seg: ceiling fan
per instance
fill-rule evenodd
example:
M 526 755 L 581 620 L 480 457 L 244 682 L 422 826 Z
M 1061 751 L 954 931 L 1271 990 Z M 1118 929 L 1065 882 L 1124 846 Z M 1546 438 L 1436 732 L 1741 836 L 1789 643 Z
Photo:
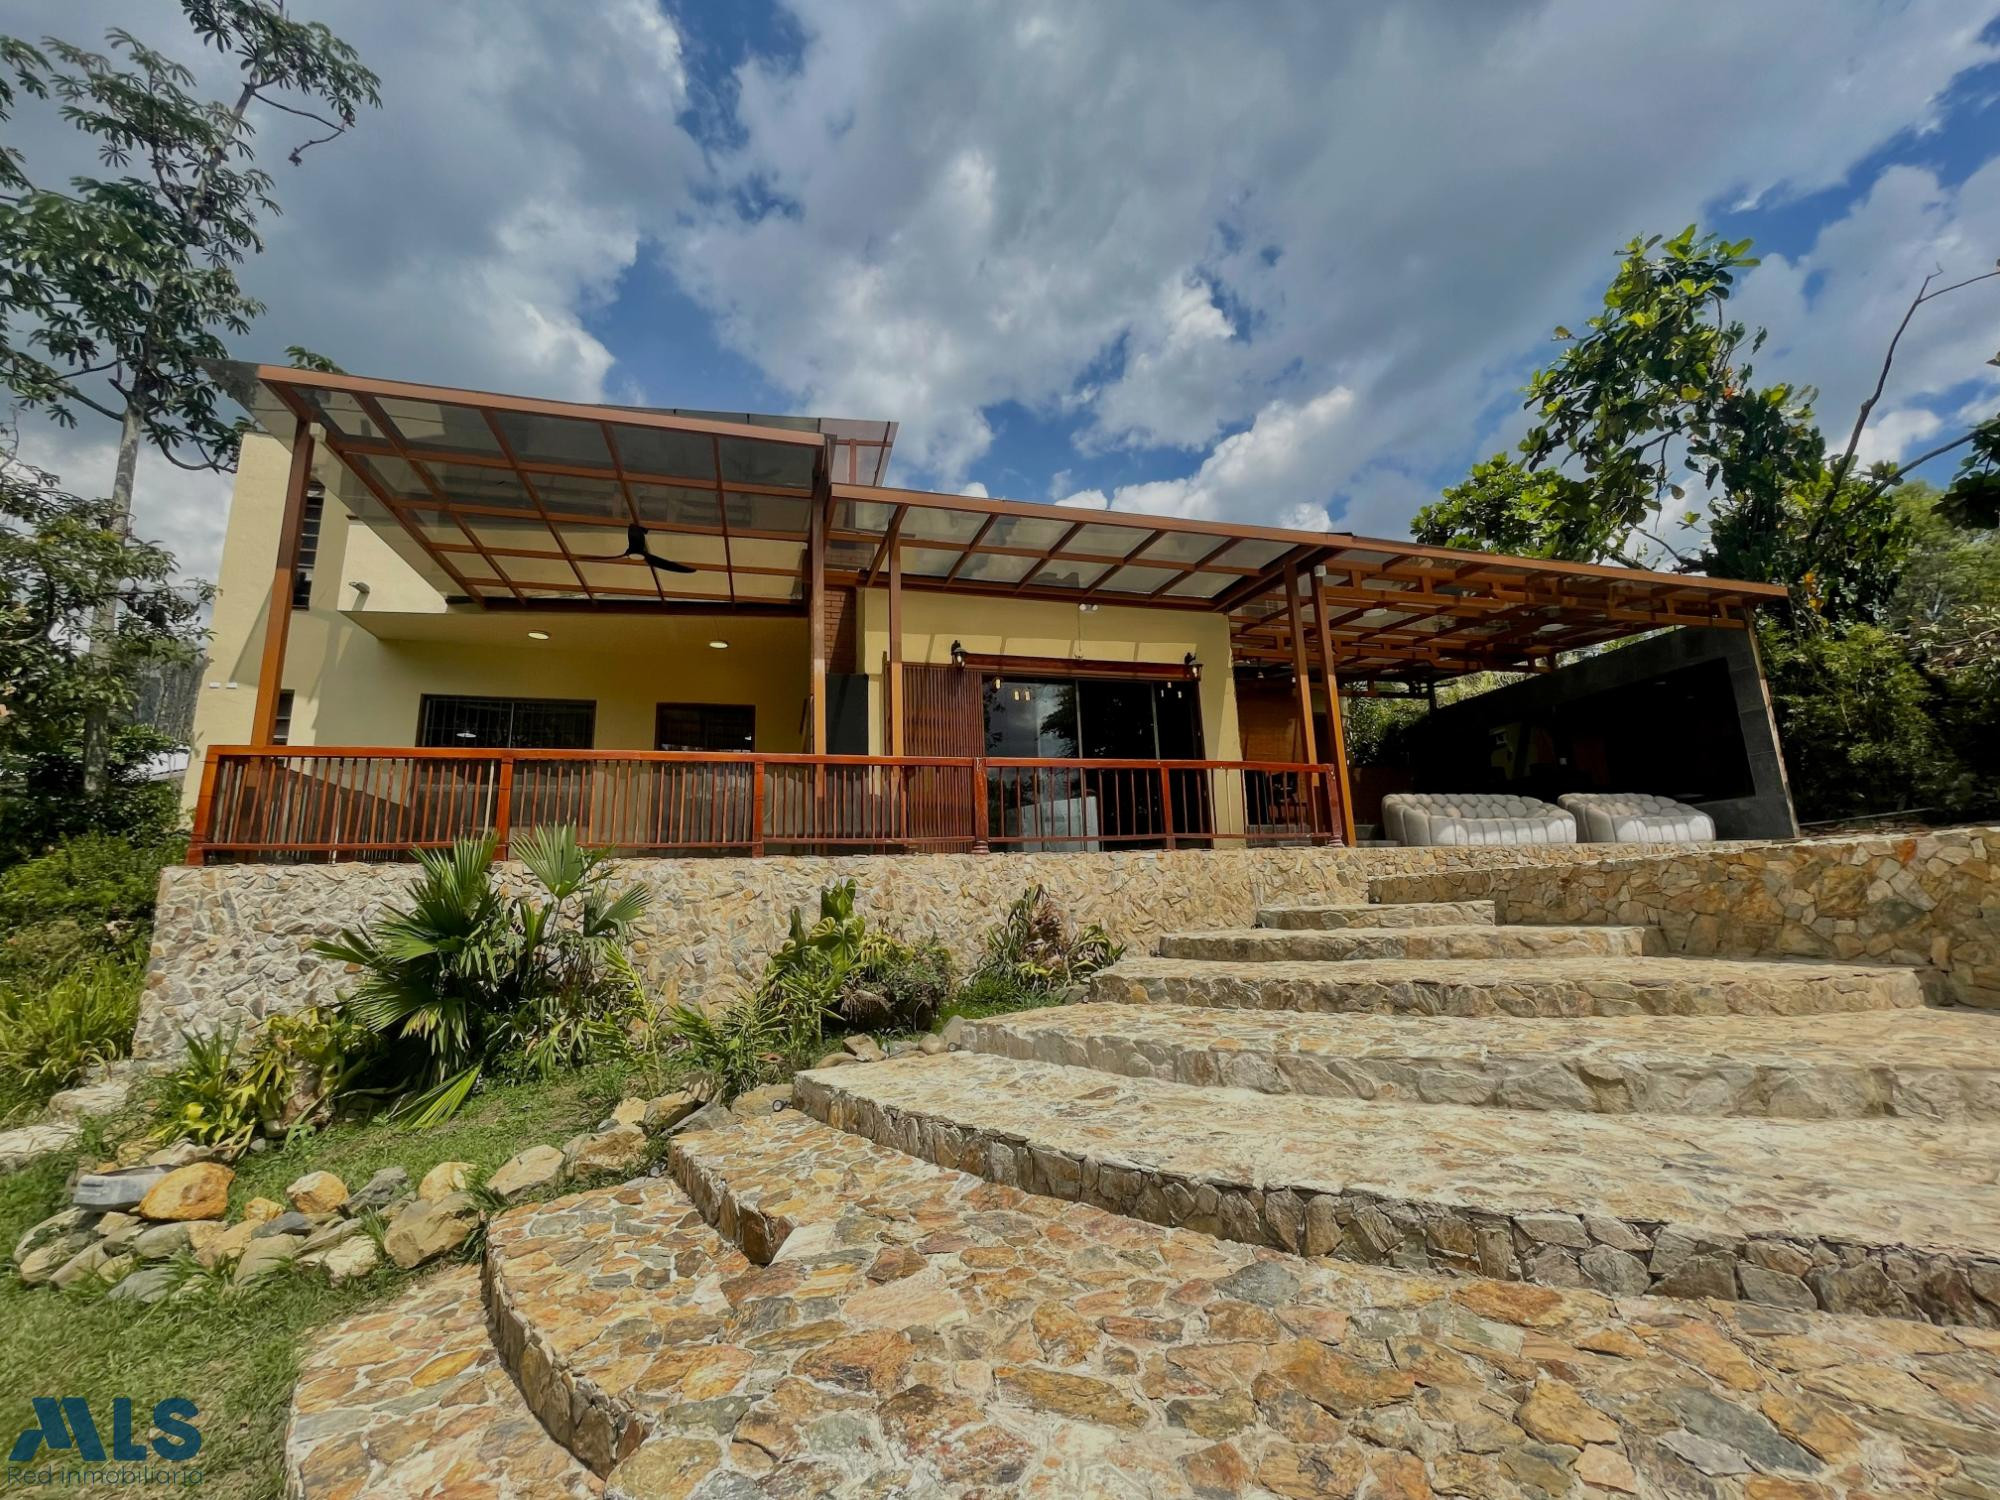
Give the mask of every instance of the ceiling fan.
M 621 553 L 602 557 L 581 557 L 578 561 L 613 561 L 629 558 L 642 560 L 655 569 L 676 574 L 690 574 L 698 571 L 691 566 L 659 555 L 649 549 L 646 529 L 641 524 L 634 522 L 628 525 L 626 547 Z

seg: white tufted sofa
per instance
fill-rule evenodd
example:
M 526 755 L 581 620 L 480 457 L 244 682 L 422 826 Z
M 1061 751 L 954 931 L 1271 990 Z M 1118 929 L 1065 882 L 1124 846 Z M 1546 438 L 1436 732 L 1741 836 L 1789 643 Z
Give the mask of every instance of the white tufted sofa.
M 1575 817 L 1583 843 L 1696 843 L 1713 841 L 1717 835 L 1712 817 L 1689 805 L 1660 796 L 1643 793 L 1572 793 L 1561 796 L 1558 803 Z
M 1383 799 L 1383 823 L 1386 836 L 1405 846 L 1527 845 L 1569 844 L 1577 841 L 1577 822 L 1570 812 L 1537 799 L 1504 794 L 1393 793 Z

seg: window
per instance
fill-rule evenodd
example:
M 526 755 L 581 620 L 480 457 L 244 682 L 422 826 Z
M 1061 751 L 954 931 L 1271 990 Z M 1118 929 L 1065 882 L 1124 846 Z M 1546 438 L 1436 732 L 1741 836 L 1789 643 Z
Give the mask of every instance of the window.
M 692 703 L 661 703 L 656 708 L 655 748 L 659 750 L 745 752 L 754 749 L 755 729 L 755 708 L 751 705 Z
M 272 736 L 272 743 L 279 745 L 288 745 L 290 740 L 294 702 L 294 690 L 280 690 L 276 704 L 275 721 Z
M 291 605 L 292 609 L 308 609 L 311 604 L 313 578 L 324 511 L 324 486 L 316 482 L 308 485 L 302 514 L 298 556 L 292 584 Z
M 420 747 L 485 748 L 588 749 L 593 745 L 595 704 L 586 700 L 519 699 L 425 694 L 421 701 L 417 742 Z

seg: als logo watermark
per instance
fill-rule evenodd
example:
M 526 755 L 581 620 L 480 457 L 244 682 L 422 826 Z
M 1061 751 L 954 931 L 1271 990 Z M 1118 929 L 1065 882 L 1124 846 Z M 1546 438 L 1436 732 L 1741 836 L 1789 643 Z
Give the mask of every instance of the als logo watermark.
M 108 1446 L 88 1402 L 83 1397 L 31 1397 L 34 1422 L 20 1431 L 8 1454 L 7 1481 L 12 1485 L 73 1489 L 82 1484 L 133 1489 L 149 1486 L 190 1487 L 202 1483 L 201 1471 L 189 1463 L 200 1451 L 203 1439 L 196 1422 L 199 1412 L 195 1402 L 187 1397 L 170 1397 L 155 1403 L 151 1410 L 151 1438 L 146 1442 L 135 1439 L 132 1400 L 121 1396 L 112 1400 Z

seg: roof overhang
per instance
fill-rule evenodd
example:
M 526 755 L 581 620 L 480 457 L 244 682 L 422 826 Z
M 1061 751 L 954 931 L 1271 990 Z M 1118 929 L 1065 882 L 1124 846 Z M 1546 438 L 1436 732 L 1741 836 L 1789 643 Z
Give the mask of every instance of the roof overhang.
M 447 597 L 489 609 L 801 612 L 813 506 L 827 511 L 826 580 L 838 588 L 880 585 L 895 548 L 904 587 L 977 595 L 1227 613 L 1239 660 L 1293 662 L 1299 645 L 1316 654 L 1321 615 L 1342 678 L 1432 678 L 1480 670 L 1543 670 L 1560 652 L 1671 625 L 1746 628 L 1756 603 L 1785 595 L 1782 587 L 1628 569 L 1489 555 L 1358 536 L 885 488 L 879 484 L 897 431 L 893 423 L 587 405 L 270 366 L 218 364 L 217 375 L 264 429 L 288 444 L 304 422 L 334 461 L 318 471 L 348 510 L 381 533 Z M 634 522 L 693 573 L 667 574 L 616 554 Z M 1296 643 L 1284 583 L 1288 574 L 1313 580 Z

